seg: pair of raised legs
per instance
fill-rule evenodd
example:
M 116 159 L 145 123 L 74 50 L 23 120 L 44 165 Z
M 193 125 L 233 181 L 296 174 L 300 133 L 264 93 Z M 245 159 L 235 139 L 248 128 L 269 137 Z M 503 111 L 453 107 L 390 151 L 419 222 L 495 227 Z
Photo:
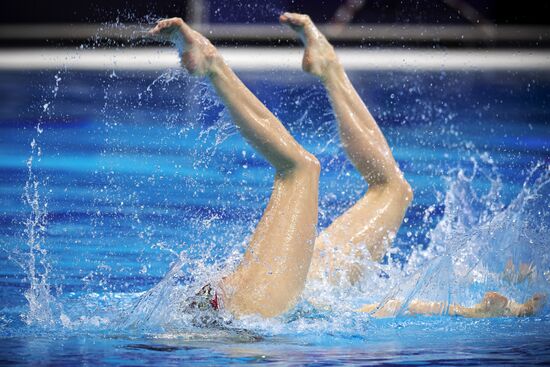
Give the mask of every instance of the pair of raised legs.
M 349 80 L 332 47 L 306 15 L 285 13 L 279 20 L 296 31 L 305 45 L 303 69 L 320 79 L 326 88 L 338 123 L 341 142 L 349 158 L 368 184 L 368 190 L 364 196 L 316 237 L 320 165 L 317 159 L 298 144 L 281 123 L 252 93 L 228 66 L 213 45 L 179 18 L 161 20 L 150 32 L 151 35 L 167 39 L 177 36 L 183 38 L 184 50 L 181 63 L 193 74 L 208 77 L 231 114 L 235 124 L 246 139 L 276 170 L 273 189 L 269 202 L 257 226 L 241 263 L 218 287 L 224 308 L 236 315 L 258 314 L 267 317 L 276 316 L 290 309 L 300 297 L 307 279 L 327 279 L 331 281 L 338 277 L 346 277 L 349 282 L 355 283 L 361 276 L 361 260 L 368 257 L 374 260 L 380 260 L 392 242 L 413 196 L 412 190 L 401 172 L 381 131 Z M 400 302 L 394 301 L 382 307 L 367 304 L 360 311 L 370 312 L 377 316 L 384 316 Z M 415 312 L 432 314 L 437 311 L 438 304 L 416 301 Z M 457 306 L 453 310 L 456 315 L 472 316 L 475 311 Z

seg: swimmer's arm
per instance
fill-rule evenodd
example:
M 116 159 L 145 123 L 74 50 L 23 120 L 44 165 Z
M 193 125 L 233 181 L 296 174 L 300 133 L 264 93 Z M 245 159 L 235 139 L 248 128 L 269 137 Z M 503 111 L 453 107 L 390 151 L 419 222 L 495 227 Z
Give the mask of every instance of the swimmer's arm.
M 516 317 L 531 316 L 537 313 L 544 305 L 546 301 L 546 295 L 538 293 L 534 295 L 524 303 L 519 303 L 495 292 L 487 292 L 481 301 L 472 307 L 468 307 L 457 304 L 453 304 L 449 305 L 448 312 L 448 316 L 459 316 L 471 318 L 502 317 Z M 442 315 L 446 313 L 446 303 L 442 302 L 434 302 L 418 300 L 413 300 L 408 306 L 405 314 L 410 315 Z M 371 304 L 365 305 L 355 311 L 369 313 L 374 317 L 389 317 L 397 315 L 398 311 L 401 311 L 402 303 L 398 300 L 391 300 L 381 305 L 379 304 Z
M 405 314 L 410 315 L 421 315 L 428 316 L 441 315 L 445 314 L 446 303 L 442 302 L 432 302 L 416 300 L 413 300 L 406 309 Z M 390 300 L 382 305 L 378 304 L 366 304 L 356 310 L 356 312 L 369 313 L 374 317 L 378 318 L 391 317 L 396 316 L 399 311 L 401 311 L 402 303 L 397 300 Z M 475 309 L 453 304 L 449 306 L 448 313 L 451 316 L 478 317 Z

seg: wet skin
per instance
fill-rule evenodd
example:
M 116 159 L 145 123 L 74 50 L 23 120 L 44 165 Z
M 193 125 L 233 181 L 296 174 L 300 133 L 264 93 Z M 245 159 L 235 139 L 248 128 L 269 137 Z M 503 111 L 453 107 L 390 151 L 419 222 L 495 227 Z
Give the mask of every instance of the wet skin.
M 337 285 L 343 276 L 352 284 L 359 280 L 364 270 L 361 264 L 366 257 L 379 262 L 390 247 L 413 197 L 411 188 L 400 170 L 380 129 L 348 78 L 333 48 L 306 14 L 284 13 L 279 20 L 297 32 L 305 46 L 302 66 L 305 71 L 319 78 L 327 90 L 336 118 L 342 145 L 351 161 L 364 178 L 368 188 L 364 196 L 316 237 L 318 209 L 318 188 L 320 165 L 317 159 L 298 144 L 281 123 L 254 95 L 233 72 L 209 40 L 191 28 L 180 17 L 161 20 L 149 33 L 152 37 L 169 40 L 178 35 L 184 41 L 182 64 L 191 74 L 208 78 L 230 112 L 234 122 L 242 135 L 276 170 L 272 193 L 266 209 L 254 232 L 241 262 L 234 272 L 222 280 L 218 286 L 224 308 L 237 316 L 255 314 L 265 317 L 277 316 L 292 308 L 300 297 L 307 280 L 324 280 Z M 468 317 L 521 316 L 534 313 L 544 301 L 544 296 L 537 295 L 524 304 L 515 303 L 496 293 L 488 293 L 481 303 L 471 308 L 455 305 L 450 305 L 449 314 Z M 415 300 L 409 305 L 408 314 L 440 314 L 445 305 Z M 382 305 L 366 305 L 358 310 L 379 317 L 388 316 L 401 305 L 400 301 L 394 300 Z M 349 262 L 350 256 L 358 261 Z

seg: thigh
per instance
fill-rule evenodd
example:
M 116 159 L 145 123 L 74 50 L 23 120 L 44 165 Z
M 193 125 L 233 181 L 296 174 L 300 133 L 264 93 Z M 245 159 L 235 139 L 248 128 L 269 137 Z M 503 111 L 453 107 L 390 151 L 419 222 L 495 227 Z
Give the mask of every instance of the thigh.
M 262 217 L 256 228 L 242 261 L 234 273 L 223 282 L 224 302 L 228 301 L 230 310 L 238 314 L 260 314 L 264 316 L 273 316 L 282 312 L 292 306 L 302 292 L 309 268 L 316 234 L 318 190 L 318 172 L 293 172 L 287 175 L 276 177 L 272 194 Z
M 389 186 L 370 188 L 364 196 L 338 218 L 317 237 L 311 265 L 310 277 L 320 279 L 328 277 L 333 283 L 344 276 L 352 283 L 356 282 L 361 275 L 365 257 L 375 261 L 380 261 L 391 244 L 403 220 L 406 210 L 412 199 L 412 192 L 407 185 L 402 187 Z

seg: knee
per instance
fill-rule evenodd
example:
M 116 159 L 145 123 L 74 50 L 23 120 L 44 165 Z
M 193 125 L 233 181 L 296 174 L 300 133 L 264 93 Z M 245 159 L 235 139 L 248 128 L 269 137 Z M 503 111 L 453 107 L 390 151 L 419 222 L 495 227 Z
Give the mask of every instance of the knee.
M 388 184 L 393 193 L 406 203 L 408 206 L 412 202 L 414 195 L 412 188 L 408 181 L 402 176 L 398 177 L 391 181 Z
M 313 175 L 318 178 L 321 170 L 321 166 L 319 160 L 311 153 L 306 152 L 301 154 L 300 158 L 296 161 L 294 168 L 298 171 L 305 172 Z
M 405 201 L 409 204 L 411 203 L 414 197 L 414 193 L 411 186 L 408 181 L 406 181 L 403 177 L 402 179 L 402 184 L 401 182 L 402 187 L 401 192 Z

